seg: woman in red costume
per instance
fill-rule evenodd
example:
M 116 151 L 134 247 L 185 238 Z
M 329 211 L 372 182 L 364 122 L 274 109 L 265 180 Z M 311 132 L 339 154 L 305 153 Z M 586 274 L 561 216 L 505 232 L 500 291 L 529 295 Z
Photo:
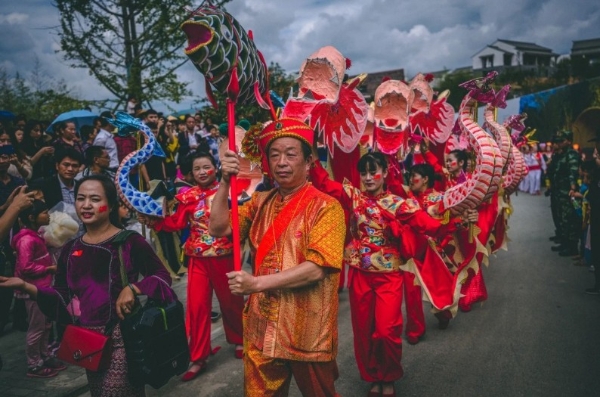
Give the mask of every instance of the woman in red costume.
M 487 258 L 487 253 L 479 252 L 475 253 L 478 264 L 477 270 L 469 269 L 469 275 L 461 290 L 462 297 L 459 301 L 459 307 L 462 312 L 469 312 L 472 308 L 472 304 L 478 302 L 487 300 L 487 291 L 483 277 L 481 266 Z M 478 221 L 476 225 L 478 230 L 477 238 L 482 245 L 486 246 L 497 215 L 498 195 L 496 192 L 491 199 L 480 204 L 477 209 L 479 213 Z M 469 176 L 466 171 L 467 163 L 467 153 L 463 150 L 452 150 L 446 157 L 445 161 L 448 174 L 445 180 L 446 189 L 467 181 Z M 473 240 L 473 236 L 467 236 L 468 240 Z M 463 240 L 462 245 L 466 244 Z
M 468 157 L 466 151 L 457 149 L 448 153 L 445 158 L 445 162 L 447 173 L 445 176 L 444 190 L 461 183 L 466 182 L 468 178 L 467 167 L 467 163 Z
M 349 295 L 353 327 L 355 355 L 361 378 L 373 384 L 368 396 L 395 396 L 394 382 L 404 376 L 401 363 L 402 349 L 402 315 L 401 317 L 403 273 L 400 269 L 402 262 L 400 231 L 402 224 L 410 227 L 418 233 L 440 237 L 456 229 L 457 223 L 453 222 L 443 225 L 422 211 L 415 200 L 401 198 L 384 189 L 384 181 L 388 171 L 386 158 L 381 153 L 369 153 L 360 158 L 358 166 L 361 181 L 365 188 L 365 193 L 347 183 L 343 184 L 330 180 L 327 171 L 323 169 L 317 159 L 311 173 L 311 178 L 315 187 L 338 199 L 347 212 L 351 213 L 350 222 L 352 241 L 346 246 L 344 262 L 349 266 Z
M 243 339 L 242 312 L 244 304 L 243 297 L 230 294 L 226 273 L 234 270 L 232 242 L 227 238 L 214 238 L 208 234 L 208 224 L 212 200 L 219 187 L 217 180 L 217 171 L 215 159 L 208 153 L 198 152 L 193 161 L 192 173 L 197 186 L 175 196 L 179 203 L 175 213 L 162 219 L 152 219 L 139 214 L 140 221 L 151 226 L 154 230 L 170 232 L 179 231 L 190 225 L 190 235 L 184 246 L 185 254 L 189 257 L 188 274 L 186 325 L 190 348 L 190 360 L 192 364 L 182 378 L 183 382 L 193 379 L 207 367 L 207 359 L 211 352 L 210 340 L 212 293 L 214 287 L 220 306 L 226 338 L 229 343 L 236 345 L 235 356 L 241 359 L 243 355 Z

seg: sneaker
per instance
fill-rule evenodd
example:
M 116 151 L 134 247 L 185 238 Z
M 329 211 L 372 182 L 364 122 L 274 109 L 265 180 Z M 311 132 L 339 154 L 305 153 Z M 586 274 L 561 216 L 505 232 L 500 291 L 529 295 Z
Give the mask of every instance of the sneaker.
M 591 295 L 600 295 L 600 289 L 598 288 L 589 288 L 585 290 L 585 293 Z
M 28 369 L 26 376 L 28 377 L 35 378 L 49 378 L 54 377 L 58 375 L 58 371 L 57 371 L 53 369 L 42 366 L 39 366 Z
M 66 365 L 54 357 L 48 357 L 44 362 L 44 367 L 52 369 L 58 372 L 65 370 L 67 368 Z
M 214 322 L 218 321 L 221 317 L 221 313 L 213 311 L 211 311 L 211 321 Z
M 594 265 L 590 265 L 588 269 L 590 273 L 591 272 L 595 272 L 595 268 Z

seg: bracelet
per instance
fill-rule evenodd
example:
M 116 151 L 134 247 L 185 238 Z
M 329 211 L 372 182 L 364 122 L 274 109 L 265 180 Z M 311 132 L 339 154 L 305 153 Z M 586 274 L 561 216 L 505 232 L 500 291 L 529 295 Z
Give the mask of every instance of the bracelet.
M 135 289 L 131 283 L 128 283 L 128 287 L 130 288 L 134 295 L 135 298 L 137 295 L 137 293 Z

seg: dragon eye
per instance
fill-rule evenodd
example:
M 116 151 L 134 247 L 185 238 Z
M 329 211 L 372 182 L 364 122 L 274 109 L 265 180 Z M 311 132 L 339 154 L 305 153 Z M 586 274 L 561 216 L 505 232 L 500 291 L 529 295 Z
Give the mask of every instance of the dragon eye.
M 228 41 L 231 41 L 232 39 L 232 33 L 226 25 L 221 25 L 221 31 L 222 37 Z

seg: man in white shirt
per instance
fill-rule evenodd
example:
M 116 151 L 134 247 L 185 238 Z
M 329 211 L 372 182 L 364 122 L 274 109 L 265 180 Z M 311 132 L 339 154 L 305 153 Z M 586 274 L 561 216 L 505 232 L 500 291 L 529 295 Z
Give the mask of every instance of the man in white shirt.
M 116 170 L 119 165 L 117 149 L 116 143 L 112 133 L 107 130 L 112 129 L 112 125 L 107 121 L 106 117 L 113 117 L 109 112 L 103 112 L 101 116 L 95 120 L 94 119 L 94 124 L 99 123 L 100 129 L 93 142 L 93 146 L 100 146 L 104 147 L 107 151 L 110 157 L 110 161 L 109 168 L 112 170 Z

